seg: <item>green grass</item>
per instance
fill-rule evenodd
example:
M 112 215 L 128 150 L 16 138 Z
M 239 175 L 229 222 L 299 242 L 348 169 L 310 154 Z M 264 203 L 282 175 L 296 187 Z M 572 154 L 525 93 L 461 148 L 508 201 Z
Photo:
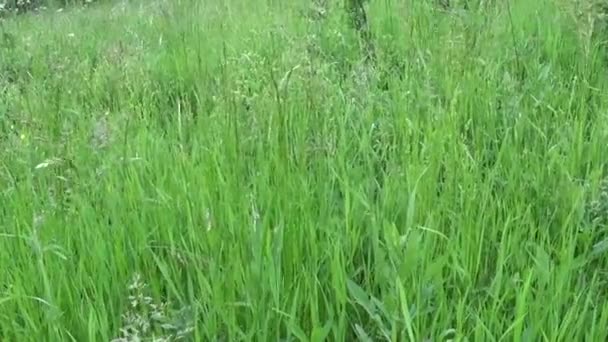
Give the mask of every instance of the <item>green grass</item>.
M 252 341 L 603 341 L 608 339 L 608 239 L 608 185 L 602 186 L 608 166 L 608 70 L 601 43 L 584 15 L 577 17 L 573 0 L 512 1 L 446 10 L 430 1 L 372 1 L 368 10 L 376 56 L 374 64 L 364 63 L 361 45 L 343 8 L 330 5 L 323 20 L 307 15 L 310 1 L 159 1 L 116 2 L 8 18 L 0 28 L 0 341 L 108 341 L 137 332 L 145 340 Z

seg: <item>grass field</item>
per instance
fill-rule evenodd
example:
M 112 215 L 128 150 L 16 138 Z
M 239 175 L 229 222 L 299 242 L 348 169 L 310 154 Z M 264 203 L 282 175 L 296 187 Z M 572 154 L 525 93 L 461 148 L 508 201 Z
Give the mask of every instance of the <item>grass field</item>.
M 0 25 L 0 341 L 608 341 L 608 60 L 601 41 L 608 36 L 600 15 L 575 0 L 470 1 L 472 5 L 444 8 L 433 1 L 373 0 L 367 10 L 372 39 L 363 43 L 339 2 L 258 0 L 244 1 L 157 0 L 103 3 L 5 18 Z M 371 45 L 375 58 L 363 58 Z

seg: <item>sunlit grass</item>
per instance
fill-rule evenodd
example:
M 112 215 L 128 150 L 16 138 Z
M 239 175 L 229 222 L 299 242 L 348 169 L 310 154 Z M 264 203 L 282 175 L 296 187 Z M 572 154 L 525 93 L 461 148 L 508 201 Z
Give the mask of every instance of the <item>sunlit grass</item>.
M 429 1 L 373 1 L 368 9 L 376 60 L 365 61 L 357 32 L 351 31 L 343 8 L 318 1 L 310 11 L 310 1 L 184 1 L 120 2 L 25 15 L 3 21 L 0 28 L 0 335 L 2 341 L 135 341 L 135 334 L 146 340 L 255 341 L 445 341 L 555 341 L 604 340 L 608 339 L 607 264 L 608 188 L 605 184 L 608 135 L 606 61 L 589 19 L 561 0 L 520 1 L 445 9 Z

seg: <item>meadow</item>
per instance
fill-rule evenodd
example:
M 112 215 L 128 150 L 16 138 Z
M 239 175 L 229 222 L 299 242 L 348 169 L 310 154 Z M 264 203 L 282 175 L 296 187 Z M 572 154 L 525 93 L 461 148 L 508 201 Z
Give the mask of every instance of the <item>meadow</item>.
M 367 23 L 351 16 L 342 1 L 216 0 L 116 0 L 10 15 L 0 20 L 0 341 L 427 341 L 607 341 L 608 335 L 608 56 L 605 47 L 608 31 L 601 6 L 582 0 L 443 1 L 373 0 L 366 4 Z

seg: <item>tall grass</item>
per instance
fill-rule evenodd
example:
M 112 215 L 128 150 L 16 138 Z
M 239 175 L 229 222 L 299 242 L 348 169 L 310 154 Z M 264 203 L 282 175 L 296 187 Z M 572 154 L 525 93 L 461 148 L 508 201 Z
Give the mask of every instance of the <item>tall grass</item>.
M 446 341 L 602 341 L 608 338 L 606 233 L 608 189 L 605 185 L 608 137 L 606 63 L 601 42 L 570 3 L 554 0 L 491 2 L 445 8 L 429 1 L 372 1 L 367 9 L 375 59 L 368 61 L 358 33 L 349 28 L 347 11 L 334 3 L 301 1 L 160 1 L 120 2 L 20 16 L 0 23 L 0 339 L 8 341 L 87 341 L 188 340 L 211 341 Z

